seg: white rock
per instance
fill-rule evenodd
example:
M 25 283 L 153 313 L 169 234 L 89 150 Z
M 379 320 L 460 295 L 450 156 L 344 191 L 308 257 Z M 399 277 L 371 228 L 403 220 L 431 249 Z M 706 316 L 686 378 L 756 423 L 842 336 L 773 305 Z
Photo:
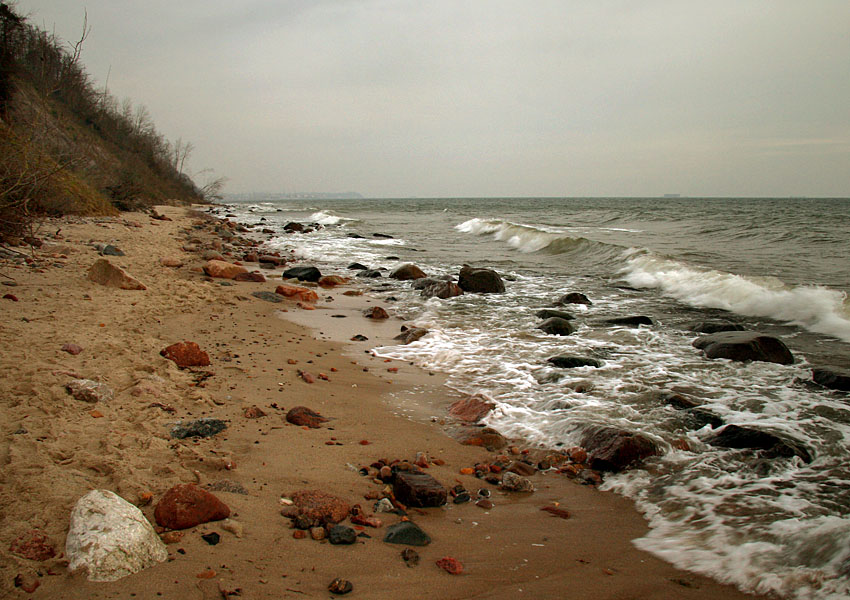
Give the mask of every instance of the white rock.
M 71 571 L 82 569 L 87 570 L 89 581 L 114 581 L 167 559 L 167 549 L 140 510 L 111 491 L 105 490 L 94 490 L 79 500 L 71 512 L 69 532 L 66 541 L 66 553 Z

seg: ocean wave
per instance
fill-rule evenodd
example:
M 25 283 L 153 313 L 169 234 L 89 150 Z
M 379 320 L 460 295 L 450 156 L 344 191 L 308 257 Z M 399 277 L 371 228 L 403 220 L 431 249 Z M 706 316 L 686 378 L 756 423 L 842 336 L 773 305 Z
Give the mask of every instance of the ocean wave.
M 664 294 L 696 307 L 724 309 L 741 315 L 770 318 L 794 324 L 814 332 L 832 336 L 850 343 L 850 317 L 845 293 L 820 286 L 798 286 L 789 288 L 781 280 L 771 277 L 750 277 L 709 269 L 698 268 L 642 250 L 632 249 L 623 254 L 627 264 L 620 274 L 633 287 L 658 289 Z
M 340 216 L 335 214 L 329 210 L 317 210 L 319 211 L 312 213 L 308 219 L 311 222 L 317 223 L 326 226 L 332 226 L 344 224 L 357 221 L 354 219 Z

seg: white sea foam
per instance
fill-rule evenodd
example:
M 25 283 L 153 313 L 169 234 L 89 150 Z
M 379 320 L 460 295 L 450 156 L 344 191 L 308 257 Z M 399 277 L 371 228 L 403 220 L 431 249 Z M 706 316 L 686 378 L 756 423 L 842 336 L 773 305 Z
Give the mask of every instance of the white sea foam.
M 814 332 L 826 334 L 850 343 L 850 320 L 847 310 L 845 293 L 818 286 L 800 286 L 789 288 L 776 278 L 754 278 L 708 269 L 701 269 L 643 251 L 631 250 L 624 254 L 627 265 L 620 274 L 631 286 L 658 289 L 663 293 L 694 306 L 724 309 L 741 315 L 766 317 L 795 324 Z
M 341 223 L 354 221 L 355 219 L 348 218 L 339 216 L 328 210 L 320 210 L 312 214 L 308 218 L 309 221 L 326 226 L 331 226 L 338 225 Z

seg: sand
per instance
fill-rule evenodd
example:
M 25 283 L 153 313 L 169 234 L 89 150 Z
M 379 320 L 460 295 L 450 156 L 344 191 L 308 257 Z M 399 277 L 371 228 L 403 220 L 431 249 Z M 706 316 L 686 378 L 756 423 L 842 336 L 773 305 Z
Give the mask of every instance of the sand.
M 47 242 L 36 254 L 37 268 L 0 262 L 0 281 L 18 284 L 0 289 L 19 300 L 0 299 L 0 425 L 0 596 L 43 598 L 329 598 L 328 584 L 338 576 L 353 582 L 352 598 L 752 598 L 702 576 L 680 571 L 631 545 L 647 528 L 629 500 L 575 482 L 553 471 L 533 475 L 534 494 L 507 494 L 459 470 L 494 458 L 486 449 L 461 445 L 445 434 L 446 408 L 456 397 L 435 377 L 403 363 L 388 363 L 363 351 L 389 341 L 402 323 L 394 317 L 381 323 L 362 318 L 362 309 L 379 303 L 373 298 L 343 296 L 346 289 L 362 289 L 362 281 L 329 292 L 318 288 L 317 310 L 303 310 L 290 300 L 276 305 L 251 296 L 252 291 L 274 291 L 281 271 L 267 272 L 268 282 L 226 284 L 203 277 L 201 255 L 181 249 L 196 234 L 204 245 L 211 240 L 197 213 L 181 208 L 158 207 L 171 221 L 159 221 L 137 212 L 106 219 L 53 219 L 39 233 Z M 140 508 L 152 523 L 155 503 L 173 485 L 190 482 L 204 485 L 224 480 L 241 485 L 247 493 L 215 492 L 232 510 L 235 527 L 217 521 L 186 530 L 179 541 L 168 545 L 168 561 L 112 583 L 90 583 L 83 573 L 68 573 L 64 549 L 70 511 L 77 500 L 92 489 L 109 489 Z M 349 547 L 293 537 L 290 520 L 280 515 L 281 497 L 301 489 L 320 489 L 372 510 L 364 495 L 382 488 L 357 470 L 379 459 L 413 459 L 418 451 L 442 462 L 427 471 L 447 487 L 462 483 L 468 490 L 490 487 L 495 507 L 485 510 L 470 503 L 409 511 L 411 516 L 434 540 L 418 550 L 421 562 L 409 568 L 401 558 L 402 547 L 382 542 L 385 527 L 400 520 L 396 514 L 379 514 L 384 525 Z M 99 257 L 91 242 L 113 243 L 127 255 L 107 258 L 144 284 L 145 290 L 118 290 L 89 281 L 85 274 Z M 191 339 L 211 355 L 210 367 L 185 371 L 159 355 L 167 345 Z M 176 421 L 202 417 L 224 419 L 229 429 L 209 439 L 171 440 L 168 430 Z M 42 530 L 56 550 L 54 559 L 27 560 L 9 551 L 14 539 L 34 529 Z M 107 383 L 115 396 L 95 404 L 74 399 L 64 388 L 75 377 Z M 285 411 L 303 404 L 333 419 L 319 430 L 286 424 Z M 463 563 L 464 573 L 452 576 L 434 563 L 447 555 Z M 561 519 L 539 509 L 556 502 L 571 518 Z M 299 370 L 329 376 L 309 384 L 298 375 Z M 13 584 L 17 575 L 25 585 L 40 584 L 31 595 Z M 247 419 L 245 408 L 260 407 L 268 416 Z M 209 546 L 200 535 L 219 532 L 221 543 Z M 77 356 L 62 350 L 63 344 L 77 344 L 83 349 Z M 162 266 L 164 256 L 181 259 L 181 267 Z M 368 342 L 347 342 L 354 331 L 369 336 Z

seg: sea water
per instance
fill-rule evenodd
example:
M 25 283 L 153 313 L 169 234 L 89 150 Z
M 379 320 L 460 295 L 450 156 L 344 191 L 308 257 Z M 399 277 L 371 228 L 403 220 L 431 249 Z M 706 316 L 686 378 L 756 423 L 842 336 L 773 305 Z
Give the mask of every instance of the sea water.
M 235 214 L 238 221 L 279 231 L 268 244 L 326 272 L 341 273 L 354 261 L 389 272 L 401 263 L 416 263 L 430 276 L 456 275 L 463 264 L 496 269 L 506 281 L 507 293 L 427 300 L 406 283 L 384 278 L 369 281 L 372 292 L 397 314 L 431 333 L 410 345 L 375 348 L 377 355 L 409 361 L 447 374 L 447 385 L 461 392 L 484 394 L 497 404 L 487 423 L 505 433 L 549 449 L 574 446 L 590 425 L 606 424 L 644 433 L 656 440 L 665 453 L 639 469 L 606 477 L 604 488 L 632 498 L 648 520 L 651 530 L 634 543 L 676 565 L 749 590 L 795 598 L 850 598 L 850 396 L 809 385 L 812 365 L 850 366 L 850 199 L 675 199 L 573 198 L 296 200 L 255 195 L 234 199 L 218 212 Z M 815 459 L 808 465 L 796 457 L 758 460 L 751 451 L 717 448 L 705 443 L 712 426 L 695 429 L 674 409 L 659 400 L 658 392 L 676 392 L 694 398 L 726 422 L 775 433 L 803 443 Z M 693 345 L 692 322 L 721 318 L 782 338 L 796 356 L 793 365 L 707 360 Z M 563 338 L 544 334 L 534 313 L 570 290 L 585 293 L 593 304 L 565 306 L 576 315 L 577 332 Z M 554 369 L 545 359 L 562 354 L 592 357 L 603 363 L 600 368 Z M 603 319 L 631 315 L 650 316 L 653 326 L 604 326 Z M 321 224 L 322 228 L 310 234 L 283 234 L 283 225 L 290 221 Z

